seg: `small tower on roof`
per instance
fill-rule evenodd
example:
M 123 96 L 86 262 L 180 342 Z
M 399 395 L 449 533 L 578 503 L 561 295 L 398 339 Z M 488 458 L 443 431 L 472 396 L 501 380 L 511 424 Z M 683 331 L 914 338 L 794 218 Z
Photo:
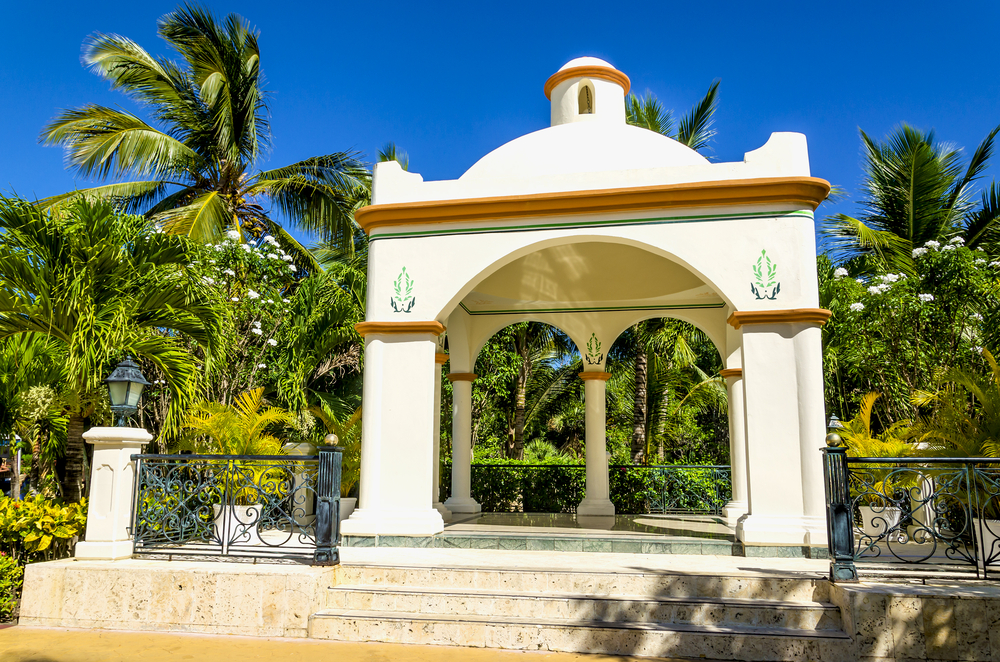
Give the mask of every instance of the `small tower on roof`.
M 631 87 L 629 78 L 606 61 L 592 57 L 581 57 L 569 61 L 547 80 L 543 90 L 551 102 L 551 126 L 584 121 L 604 121 L 624 124 L 626 120 L 625 97 Z

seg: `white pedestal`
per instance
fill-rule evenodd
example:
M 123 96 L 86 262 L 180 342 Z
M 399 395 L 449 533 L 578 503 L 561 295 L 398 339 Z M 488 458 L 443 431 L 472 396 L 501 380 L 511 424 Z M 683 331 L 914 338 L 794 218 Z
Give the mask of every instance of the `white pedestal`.
M 75 557 L 83 559 L 114 560 L 131 557 L 133 550 L 133 540 L 129 533 L 132 501 L 135 483 L 135 468 L 130 456 L 141 452 L 143 446 L 153 438 L 145 429 L 115 427 L 111 428 L 93 428 L 84 433 L 83 438 L 94 447 L 85 541 L 76 544 Z

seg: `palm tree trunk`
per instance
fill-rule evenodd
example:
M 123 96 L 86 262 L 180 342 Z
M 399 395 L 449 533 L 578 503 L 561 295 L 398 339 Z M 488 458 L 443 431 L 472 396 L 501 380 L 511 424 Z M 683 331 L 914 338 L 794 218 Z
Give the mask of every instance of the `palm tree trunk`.
M 42 431 L 39 429 L 35 429 L 31 441 L 31 465 L 29 477 L 30 488 L 37 492 L 39 488 L 40 481 L 43 476 L 41 465 L 42 461 L 41 452 L 41 439 Z
M 516 404 L 514 422 L 514 432 L 513 459 L 523 460 L 525 418 L 527 379 L 526 371 L 523 365 L 519 371 L 516 389 Z
M 648 388 L 648 357 L 644 348 L 638 347 L 634 362 L 634 370 L 635 388 L 633 414 L 633 431 L 631 443 L 632 464 L 642 464 L 646 458 L 646 427 L 648 404 L 647 400 Z
M 84 418 L 80 415 L 75 413 L 70 416 L 67 426 L 67 436 L 65 460 L 65 471 L 62 485 L 63 499 L 69 503 L 76 503 L 80 501 L 83 495 L 83 484 L 84 478 L 83 473 L 85 457 L 85 449 L 83 436 L 84 428 Z

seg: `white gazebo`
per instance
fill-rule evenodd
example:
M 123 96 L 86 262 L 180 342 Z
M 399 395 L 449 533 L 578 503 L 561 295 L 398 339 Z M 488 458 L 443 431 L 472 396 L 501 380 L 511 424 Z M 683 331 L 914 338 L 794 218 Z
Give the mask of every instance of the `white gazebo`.
M 478 512 L 470 493 L 471 395 L 476 357 L 490 336 L 507 325 L 528 319 L 556 326 L 574 340 L 584 360 L 586 412 L 586 494 L 578 515 L 612 516 L 605 446 L 605 362 L 607 350 L 623 330 L 647 318 L 673 317 L 689 322 L 708 334 L 723 358 L 729 398 L 733 499 L 724 512 L 745 544 L 824 545 L 826 540 L 821 453 L 825 425 L 820 328 L 830 313 L 818 307 L 813 211 L 829 192 L 828 182 L 811 177 L 805 136 L 778 132 L 741 162 L 711 163 L 690 148 L 657 133 L 625 124 L 628 77 L 600 59 L 582 58 L 566 63 L 543 87 L 551 102 L 551 126 L 509 142 L 482 158 L 457 180 L 427 182 L 392 161 L 375 166 L 373 204 L 355 215 L 371 239 L 367 320 L 356 327 L 365 339 L 363 439 L 360 506 L 342 526 L 343 534 L 428 536 L 440 532 L 450 512 Z M 448 360 L 454 389 L 452 498 L 437 504 L 441 367 Z M 449 355 L 442 353 L 447 332 Z

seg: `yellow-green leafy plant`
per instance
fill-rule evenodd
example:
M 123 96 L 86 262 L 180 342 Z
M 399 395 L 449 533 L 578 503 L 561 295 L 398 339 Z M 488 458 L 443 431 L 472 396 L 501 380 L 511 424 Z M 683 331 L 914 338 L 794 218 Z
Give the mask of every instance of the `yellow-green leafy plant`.
M 338 446 L 343 448 L 340 492 L 342 497 L 347 497 L 360 479 L 360 469 L 362 434 L 362 408 L 358 407 L 351 415 L 342 419 L 337 417 L 327 407 L 315 406 L 309 410 L 323 426 L 327 434 L 335 434 L 338 438 Z
M 84 531 L 86 524 L 86 503 L 63 504 L 38 495 L 20 501 L 0 497 L 0 550 L 18 562 L 45 561 L 71 556 L 77 538 Z
M 879 434 L 873 434 L 872 423 L 872 415 L 875 403 L 882 395 L 877 392 L 869 392 L 862 399 L 858 414 L 851 420 L 844 422 L 840 435 L 846 444 L 848 457 L 881 458 L 910 457 L 916 454 L 917 446 L 909 442 L 910 432 L 910 421 L 898 421 L 891 424 Z M 872 478 L 871 489 L 891 499 L 897 490 L 916 486 L 919 481 L 915 472 L 899 472 L 880 464 L 863 464 L 854 466 L 865 469 Z
M 24 568 L 11 557 L 0 551 L 0 622 L 7 622 L 16 620 L 23 581 Z
M 193 407 L 186 420 L 187 435 L 179 447 L 203 454 L 255 456 L 284 454 L 281 440 L 273 434 L 274 430 L 295 426 L 295 415 L 279 407 L 267 406 L 263 396 L 264 388 L 259 388 L 239 394 L 230 406 L 215 402 L 201 402 Z M 258 502 L 261 489 L 269 493 L 285 489 L 284 472 L 271 465 L 251 460 L 232 460 L 220 474 L 220 487 L 228 483 L 237 505 L 251 505 Z

